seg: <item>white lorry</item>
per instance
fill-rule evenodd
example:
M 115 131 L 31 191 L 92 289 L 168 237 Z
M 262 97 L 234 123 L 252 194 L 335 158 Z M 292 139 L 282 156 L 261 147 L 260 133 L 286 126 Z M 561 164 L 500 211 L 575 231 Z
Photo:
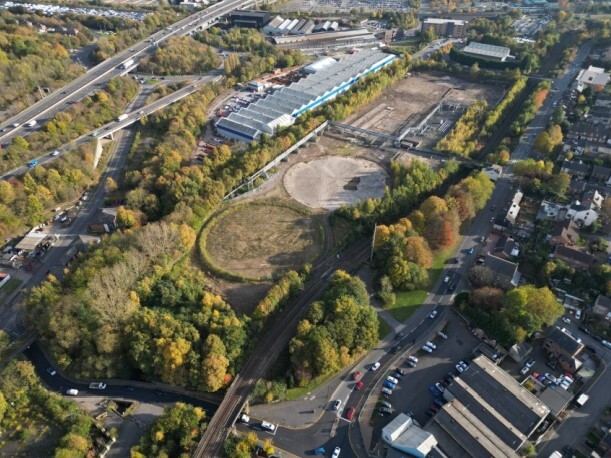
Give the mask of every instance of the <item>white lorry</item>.
M 118 116 L 117 121 L 120 122 L 128 118 L 129 115 L 125 113 Z
M 120 68 L 125 69 L 129 68 L 133 63 L 134 65 L 134 60 L 135 59 L 131 58 L 125 61 L 121 64 Z

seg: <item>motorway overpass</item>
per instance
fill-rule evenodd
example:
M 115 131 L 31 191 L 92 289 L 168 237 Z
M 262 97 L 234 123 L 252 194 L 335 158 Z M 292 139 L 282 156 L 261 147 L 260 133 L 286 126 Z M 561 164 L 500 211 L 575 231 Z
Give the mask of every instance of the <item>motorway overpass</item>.
M 83 75 L 60 89 L 52 93 L 11 118 L 0 124 L 0 144 L 10 142 L 14 137 L 26 135 L 52 117 L 58 112 L 65 110 L 70 104 L 80 100 L 106 84 L 110 79 L 124 74 L 136 67 L 139 59 L 154 53 L 159 44 L 173 36 L 182 36 L 201 30 L 207 29 L 221 17 L 228 14 L 234 10 L 252 5 L 257 0 L 224 0 L 205 9 L 187 17 L 133 45 L 126 50 L 106 60 L 88 71 Z M 37 120 L 37 125 L 32 128 L 24 126 L 32 120 Z M 122 64 L 132 58 L 135 62 L 123 69 Z
M 81 136 L 57 149 L 60 153 L 58 156 L 52 156 L 49 152 L 35 159 L 38 160 L 38 165 L 46 164 L 54 160 L 64 154 L 90 141 L 94 138 L 100 139 L 108 137 L 112 138 L 113 134 L 138 121 L 142 118 L 170 105 L 197 91 L 199 87 L 207 83 L 220 81 L 223 77 L 217 69 L 207 75 L 197 78 L 194 82 L 171 94 L 159 99 L 148 105 L 139 109 L 126 113 L 128 117 L 120 121 L 114 120 Z M 14 176 L 22 175 L 32 169 L 26 165 L 20 167 L 12 170 L 1 176 L 0 179 L 7 179 Z

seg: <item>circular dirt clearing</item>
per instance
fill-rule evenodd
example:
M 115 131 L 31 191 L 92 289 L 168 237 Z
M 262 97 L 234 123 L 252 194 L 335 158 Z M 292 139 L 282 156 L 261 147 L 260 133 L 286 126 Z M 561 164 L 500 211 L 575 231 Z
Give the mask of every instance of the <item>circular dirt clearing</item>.
M 202 245 L 204 256 L 213 267 L 237 277 L 260 280 L 291 269 L 298 268 L 314 260 L 320 255 L 324 240 L 323 228 L 318 217 L 308 215 L 304 212 L 281 204 L 263 202 L 235 206 L 222 213 L 203 234 Z
M 382 167 L 373 162 L 366 160 L 335 156 L 331 156 L 313 160 L 307 163 L 297 163 L 287 171 L 284 180 L 284 185 L 291 196 L 302 204 L 315 208 L 335 209 L 344 204 L 353 204 L 368 198 L 375 198 L 384 196 L 386 181 L 386 174 Z

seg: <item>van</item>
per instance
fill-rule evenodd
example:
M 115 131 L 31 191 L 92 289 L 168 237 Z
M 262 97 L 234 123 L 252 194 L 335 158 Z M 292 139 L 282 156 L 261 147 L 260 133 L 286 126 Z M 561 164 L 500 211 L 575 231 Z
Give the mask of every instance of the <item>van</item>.
M 245 414 L 242 414 L 240 418 L 240 421 L 247 424 L 250 420 L 249 416 Z

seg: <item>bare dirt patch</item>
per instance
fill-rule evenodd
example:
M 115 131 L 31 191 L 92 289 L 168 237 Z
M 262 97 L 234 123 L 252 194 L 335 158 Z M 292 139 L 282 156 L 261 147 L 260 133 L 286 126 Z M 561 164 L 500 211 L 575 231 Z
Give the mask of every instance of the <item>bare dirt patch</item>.
M 407 77 L 388 89 L 378 98 L 344 121 L 344 124 L 389 135 L 397 136 L 403 132 L 406 128 L 416 126 L 442 101 L 446 104 L 462 107 L 454 113 L 447 111 L 435 122 L 440 124 L 432 129 L 436 130 L 445 122 L 444 128 L 439 131 L 439 137 L 443 136 L 466 107 L 470 106 L 475 100 L 486 100 L 489 106 L 496 104 L 503 94 L 503 87 L 497 85 L 468 82 L 451 76 L 424 73 Z
M 284 177 L 284 184 L 291 197 L 309 207 L 314 208 L 335 209 L 344 204 L 350 205 L 366 199 L 382 197 L 385 190 L 387 175 L 383 168 L 374 162 L 350 157 L 330 156 L 306 162 L 297 163 L 287 171 Z
M 205 249 L 208 259 L 215 266 L 238 277 L 257 280 L 267 279 L 291 269 L 298 269 L 304 264 L 313 262 L 321 253 L 324 245 L 324 230 L 318 215 L 311 215 L 285 204 L 264 201 L 255 203 L 238 205 L 229 209 L 215 220 L 209 231 L 202 234 L 205 239 Z

